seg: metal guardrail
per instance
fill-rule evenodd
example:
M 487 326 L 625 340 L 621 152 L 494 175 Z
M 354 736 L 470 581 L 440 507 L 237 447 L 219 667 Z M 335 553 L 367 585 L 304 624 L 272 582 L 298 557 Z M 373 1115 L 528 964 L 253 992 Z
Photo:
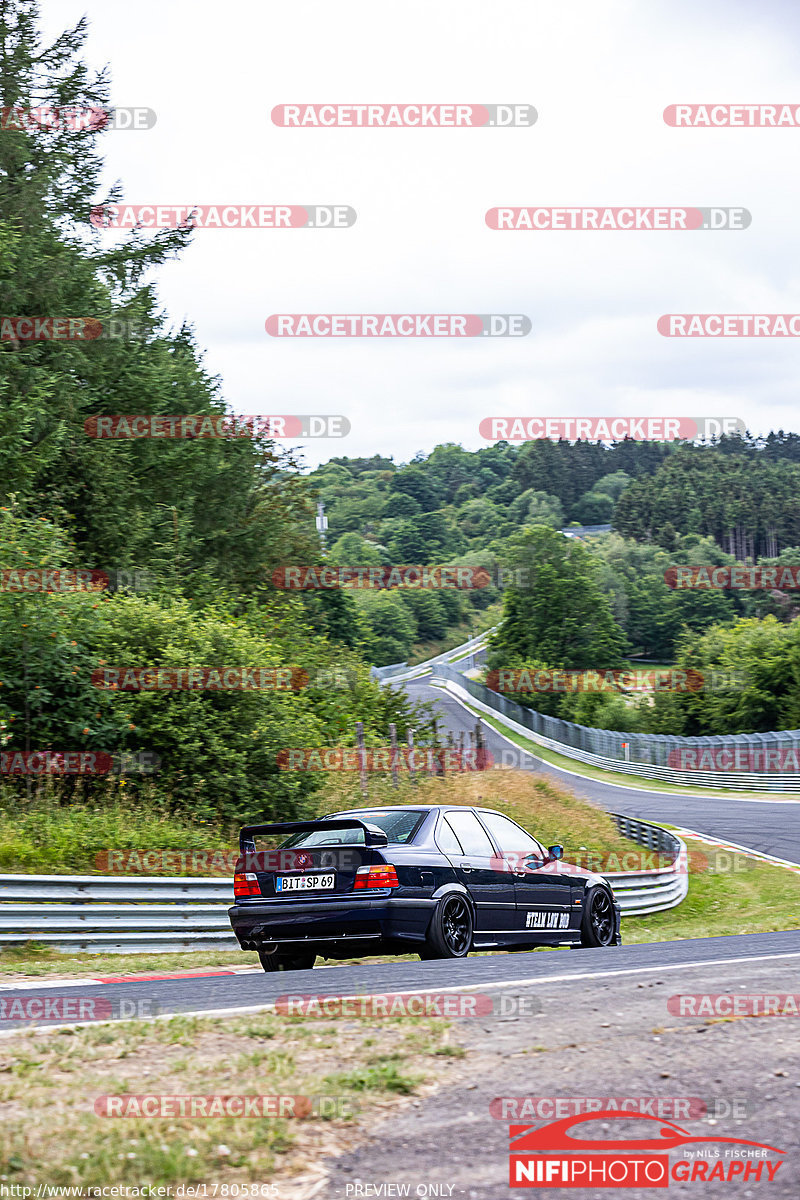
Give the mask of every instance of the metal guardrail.
M 379 677 L 381 683 L 390 679 L 394 682 L 401 683 L 427 673 L 441 665 L 447 665 L 463 657 L 468 657 L 470 651 L 476 651 L 484 646 L 487 640 L 499 626 L 493 626 L 465 642 L 444 652 L 411 667 L 401 664 L 385 668 L 372 668 L 373 673 L 384 672 Z
M 658 826 L 621 814 L 611 813 L 620 833 L 629 839 L 660 853 L 671 857 L 672 862 L 665 867 L 648 870 L 604 874 L 620 904 L 622 916 L 640 916 L 669 909 L 681 903 L 688 893 L 688 853 L 685 843 L 675 834 Z
M 218 878 L 149 878 L 80 876 L 0 875 L 0 946 L 31 941 L 47 944 L 62 952 L 127 953 L 230 949 L 239 949 L 230 926 L 227 909 L 233 901 L 232 881 Z
M 611 532 L 612 528 L 611 524 L 602 524 L 598 525 L 588 525 L 562 528 L 559 532 L 568 537 L 579 537 L 595 536 Z
M 89 876 L 5 875 L 0 875 L 0 946 L 34 941 L 46 944 L 64 953 L 130 953 L 239 949 L 231 930 L 227 910 L 233 899 L 231 882 L 217 878 L 146 878 Z M 653 870 L 605 874 L 619 901 L 625 917 L 663 910 L 681 902 L 687 892 L 686 847 L 680 839 L 662 829 L 619 815 L 614 817 L 622 833 L 643 845 L 674 855 L 674 864 Z
M 402 674 L 409 670 L 407 662 L 406 662 L 379 667 L 371 666 L 371 677 L 379 682 L 397 675 Z
M 800 793 L 800 773 L 693 770 L 684 770 L 664 765 L 670 754 L 681 749 L 701 752 L 705 749 L 739 746 L 762 750 L 772 747 L 795 747 L 800 760 L 800 731 L 689 738 L 674 736 L 627 733 L 581 726 L 563 719 L 551 717 L 521 705 L 467 677 L 449 664 L 438 662 L 431 677 L 445 683 L 449 690 L 461 691 L 472 704 L 536 743 L 574 760 L 615 772 L 686 786 L 783 793 Z

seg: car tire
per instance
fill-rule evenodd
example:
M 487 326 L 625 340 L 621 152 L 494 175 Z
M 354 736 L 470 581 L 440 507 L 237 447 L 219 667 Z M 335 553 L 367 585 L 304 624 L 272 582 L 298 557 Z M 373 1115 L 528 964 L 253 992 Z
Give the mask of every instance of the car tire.
M 435 909 L 427 932 L 425 946 L 419 955 L 423 959 L 459 958 L 466 957 L 472 948 L 473 932 L 473 920 L 471 908 L 465 896 L 459 893 L 450 893 L 441 899 Z
M 598 886 L 590 889 L 586 895 L 581 924 L 581 946 L 588 948 L 604 947 L 613 945 L 615 936 L 615 916 L 613 898 L 608 889 Z
M 316 954 L 308 953 L 288 954 L 270 953 L 259 950 L 259 957 L 262 967 L 265 972 L 312 969 L 316 960 Z

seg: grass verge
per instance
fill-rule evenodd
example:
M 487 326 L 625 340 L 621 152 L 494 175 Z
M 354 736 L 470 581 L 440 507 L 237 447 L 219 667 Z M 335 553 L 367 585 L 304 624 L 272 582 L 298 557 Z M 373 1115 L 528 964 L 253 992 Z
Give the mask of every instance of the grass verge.
M 435 1017 L 290 1018 L 267 1012 L 229 1021 L 178 1016 L 167 1021 L 118 1023 L 43 1034 L 21 1032 L 0 1041 L 0 1179 L 9 1183 L 88 1187 L 118 1183 L 161 1186 L 212 1181 L 217 1185 L 271 1181 L 287 1183 L 308 1175 L 309 1164 L 363 1138 L 354 1115 L 410 1102 L 410 1097 L 428 1092 L 462 1049 L 454 1042 L 450 1023 Z M 180 1097 L 255 1096 L 323 1097 L 317 1113 L 304 1117 L 103 1117 L 94 1110 L 98 1097 L 123 1095 Z
M 3 950 L 0 956 L 0 979 L 9 987 L 14 983 L 42 978 L 83 977 L 91 978 L 143 974 L 160 974 L 246 967 L 261 968 L 257 954 L 235 950 L 164 953 L 137 953 L 126 955 L 96 954 L 62 954 L 48 946 L 30 942 Z M 337 961 L 318 959 L 317 967 L 376 962 L 418 961 L 418 954 L 386 957 L 366 956 Z
M 647 916 L 623 919 L 623 944 L 772 932 L 800 928 L 800 875 L 785 868 L 765 863 L 737 851 L 726 856 L 730 861 L 730 869 L 690 870 L 688 895 L 678 907 Z M 707 858 L 711 866 L 726 861 L 717 857 L 718 847 L 687 836 L 686 841 L 691 851 L 699 851 L 698 859 Z
M 51 796 L 27 802 L 5 799 L 0 807 L 0 873 L 78 874 L 108 874 L 107 855 L 110 850 L 174 850 L 177 865 L 160 864 L 157 874 L 211 874 L 208 866 L 192 871 L 192 852 L 198 852 L 202 863 L 207 863 L 215 851 L 220 851 L 219 861 L 235 850 L 238 843 L 238 831 L 169 814 L 154 804 L 141 800 L 134 803 L 121 798 L 110 803 L 61 805 Z M 186 853 L 186 867 L 180 867 L 180 852 Z

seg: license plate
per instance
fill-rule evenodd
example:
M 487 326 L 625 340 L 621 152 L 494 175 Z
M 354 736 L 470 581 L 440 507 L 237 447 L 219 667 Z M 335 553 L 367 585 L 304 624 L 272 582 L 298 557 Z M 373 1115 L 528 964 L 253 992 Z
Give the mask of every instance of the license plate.
M 276 881 L 276 892 L 323 890 L 333 890 L 335 883 L 335 873 L 323 874 L 317 873 L 294 876 L 277 876 Z

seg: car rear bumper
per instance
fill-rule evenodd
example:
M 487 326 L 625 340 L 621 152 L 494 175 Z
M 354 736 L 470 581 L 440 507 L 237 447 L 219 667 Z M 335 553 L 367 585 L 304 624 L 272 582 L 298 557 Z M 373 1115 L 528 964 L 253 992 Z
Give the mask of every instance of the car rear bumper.
M 613 942 L 614 945 L 622 945 L 621 932 L 621 908 L 618 902 L 614 899 L 613 904 L 615 919 L 615 932 Z
M 338 899 L 288 901 L 284 900 L 270 900 L 236 904 L 228 910 L 233 931 L 243 950 L 258 950 L 267 946 L 284 944 L 296 948 L 301 944 L 308 946 L 350 942 L 367 946 L 372 941 L 423 941 L 436 901 L 424 898 L 404 899 L 386 895 L 367 898 L 361 896 Z

